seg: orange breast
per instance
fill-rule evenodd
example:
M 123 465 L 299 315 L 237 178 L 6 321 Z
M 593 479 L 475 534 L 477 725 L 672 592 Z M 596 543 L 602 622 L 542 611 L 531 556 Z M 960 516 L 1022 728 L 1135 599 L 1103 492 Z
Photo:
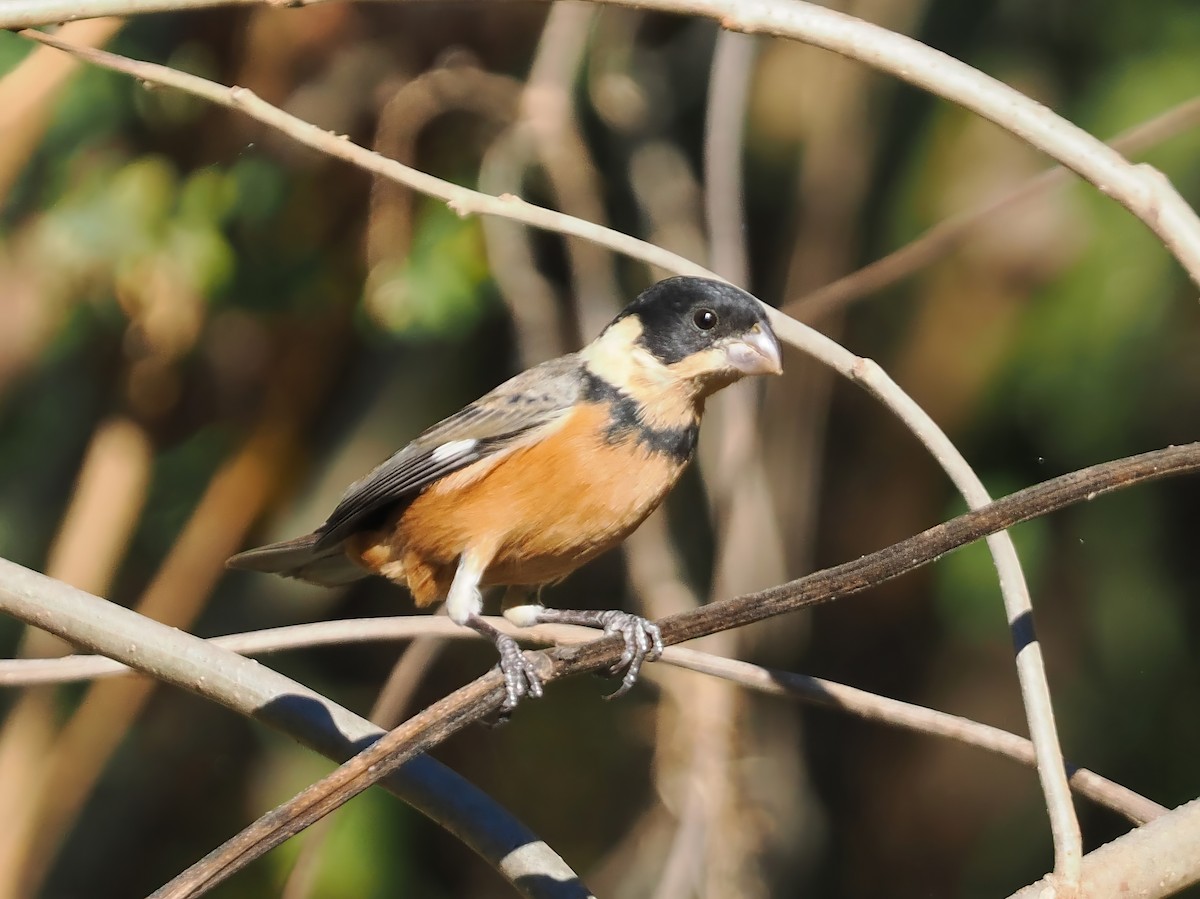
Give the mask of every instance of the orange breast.
M 649 451 L 633 439 L 611 445 L 605 438 L 607 415 L 603 407 L 586 405 L 576 409 L 562 427 L 549 436 L 505 456 L 481 476 L 472 478 L 469 468 L 430 487 L 405 510 L 385 543 L 364 552 L 364 563 L 398 580 L 401 571 L 420 606 L 445 597 L 460 554 L 469 548 L 492 558 L 483 578 L 483 585 L 536 585 L 556 581 L 625 538 L 656 508 L 677 480 L 684 466 L 664 455 Z M 388 572 L 385 558 L 397 561 Z

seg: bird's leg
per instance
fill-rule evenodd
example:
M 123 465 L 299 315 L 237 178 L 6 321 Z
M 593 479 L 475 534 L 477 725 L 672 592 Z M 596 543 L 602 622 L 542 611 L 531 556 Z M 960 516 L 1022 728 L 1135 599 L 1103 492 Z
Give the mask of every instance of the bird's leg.
M 500 632 L 481 617 L 482 597 L 478 586 L 487 563 L 469 550 L 462 555 L 446 601 L 447 613 L 454 622 L 472 629 L 493 641 L 500 656 L 499 667 L 505 678 L 506 698 L 501 708 L 501 715 L 506 716 L 513 711 L 523 696 L 539 698 L 543 695 L 543 685 L 534 668 L 513 638 Z
M 518 605 L 514 601 L 519 598 L 528 599 L 528 594 L 511 588 L 505 593 L 503 615 L 519 627 L 529 627 L 539 623 L 556 623 L 573 624 L 602 629 L 606 635 L 620 635 L 625 643 L 621 659 L 610 669 L 613 675 L 625 671 L 620 687 L 607 698 L 611 699 L 624 695 L 636 682 L 644 661 L 656 661 L 662 654 L 664 648 L 659 628 L 655 623 L 639 616 L 616 610 L 601 611 L 548 609 L 538 601 Z

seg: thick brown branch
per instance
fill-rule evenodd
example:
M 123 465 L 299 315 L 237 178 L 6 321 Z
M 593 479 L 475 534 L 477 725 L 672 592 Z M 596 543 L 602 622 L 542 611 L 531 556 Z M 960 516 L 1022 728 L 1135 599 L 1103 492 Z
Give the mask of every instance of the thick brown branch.
M 1200 469 L 1200 443 L 1191 443 L 1096 465 L 1029 487 L 874 553 L 773 588 L 704 606 L 696 611 L 672 616 L 659 622 L 665 643 L 674 644 L 853 594 L 919 568 L 953 550 L 1014 525 L 1135 484 Z M 615 660 L 620 642 L 614 638 L 555 651 L 568 654 L 554 677 L 598 668 Z
M 974 541 L 1024 521 L 1139 483 L 1200 470 L 1200 443 L 1193 443 L 1095 465 L 1022 490 L 874 553 L 770 589 L 715 603 L 659 621 L 665 643 L 673 644 L 811 606 L 854 593 L 912 571 Z M 504 696 L 502 676 L 495 669 L 414 716 L 322 780 L 263 817 L 154 894 L 153 899 L 178 899 L 199 894 L 358 794 L 399 765 L 439 744 L 467 725 L 496 713 Z M 535 653 L 543 679 L 550 680 L 611 667 L 621 655 L 622 642 L 610 637 L 579 645 Z

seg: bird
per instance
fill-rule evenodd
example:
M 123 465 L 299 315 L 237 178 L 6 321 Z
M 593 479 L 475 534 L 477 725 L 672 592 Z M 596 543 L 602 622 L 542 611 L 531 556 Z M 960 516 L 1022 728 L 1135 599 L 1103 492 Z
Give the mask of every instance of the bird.
M 706 397 L 744 377 L 782 373 L 780 345 L 760 301 L 738 287 L 708 278 L 682 276 L 659 280 L 640 293 L 584 348 L 527 369 L 425 431 L 349 487 L 323 524 L 307 535 L 242 552 L 227 560 L 228 567 L 275 574 L 326 586 L 339 586 L 376 574 L 409 589 L 417 608 L 444 602 L 450 619 L 489 638 L 496 646 L 505 683 L 501 715 L 508 715 L 524 697 L 543 696 L 542 680 L 515 640 L 482 618 L 482 588 L 504 586 L 503 615 L 520 627 L 552 622 L 590 626 L 621 637 L 626 645 L 613 674 L 625 673 L 615 697 L 634 686 L 644 662 L 658 659 L 664 647 L 656 624 L 629 612 L 546 608 L 540 600 L 541 588 L 559 581 L 627 537 L 659 506 L 694 456 Z

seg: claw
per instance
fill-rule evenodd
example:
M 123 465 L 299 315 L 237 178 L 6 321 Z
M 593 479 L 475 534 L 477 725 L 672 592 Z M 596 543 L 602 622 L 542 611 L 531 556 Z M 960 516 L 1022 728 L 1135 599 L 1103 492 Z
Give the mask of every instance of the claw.
M 517 643 L 512 637 L 501 634 L 496 637 L 496 644 L 500 657 L 499 667 L 505 678 L 506 698 L 500 709 L 501 718 L 507 717 L 516 707 L 523 697 L 541 698 L 543 694 L 543 685 L 532 663 L 527 659 Z
M 610 670 L 611 675 L 625 672 L 620 686 L 606 698 L 610 700 L 622 696 L 632 688 L 637 680 L 644 662 L 655 661 L 661 657 L 664 648 L 659 627 L 653 622 L 639 616 L 615 610 L 600 613 L 599 622 L 606 635 L 620 635 L 625 643 L 621 658 Z
M 660 630 L 656 624 L 642 617 L 616 610 L 605 611 L 548 609 L 538 605 L 518 607 L 506 610 L 506 616 L 523 626 L 535 623 L 565 623 L 601 628 L 605 635 L 619 635 L 623 638 L 624 648 L 621 658 L 610 670 L 610 674 L 624 673 L 621 684 L 608 698 L 612 699 L 627 693 L 636 682 L 644 662 L 657 660 L 663 654 L 664 646 Z M 540 680 L 537 693 L 530 690 L 530 695 L 540 695 Z M 494 639 L 498 639 L 500 633 L 493 629 Z M 521 612 L 514 618 L 509 612 Z
M 504 722 L 525 696 L 540 698 L 544 694 L 543 685 L 534 665 L 529 661 L 513 638 L 501 632 L 477 615 L 470 615 L 464 624 L 493 641 L 499 654 L 499 668 L 505 679 L 505 699 L 499 710 L 498 724 Z

